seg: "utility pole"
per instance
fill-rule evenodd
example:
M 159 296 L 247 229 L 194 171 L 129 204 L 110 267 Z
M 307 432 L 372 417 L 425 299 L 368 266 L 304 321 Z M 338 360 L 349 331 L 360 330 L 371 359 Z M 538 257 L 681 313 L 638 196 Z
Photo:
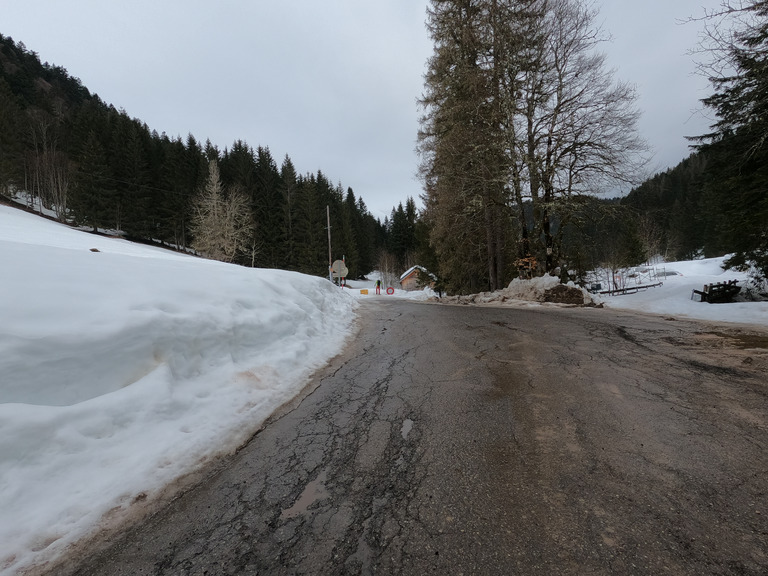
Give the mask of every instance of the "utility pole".
M 329 265 L 328 269 L 329 271 L 329 278 L 332 284 L 333 282 L 332 261 L 331 238 L 330 214 L 329 205 L 327 205 L 327 219 L 328 241 Z

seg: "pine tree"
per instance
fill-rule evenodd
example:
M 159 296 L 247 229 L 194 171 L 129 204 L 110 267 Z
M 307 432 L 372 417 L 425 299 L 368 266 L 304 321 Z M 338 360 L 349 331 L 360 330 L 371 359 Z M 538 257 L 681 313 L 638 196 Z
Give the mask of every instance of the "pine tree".
M 284 244 L 285 258 L 284 264 L 287 269 L 291 270 L 295 270 L 297 265 L 296 256 L 296 234 L 294 229 L 297 207 L 297 196 L 298 180 L 295 168 L 287 153 L 281 166 L 279 191 L 282 197 L 283 215 L 283 225 L 282 236 Z
M 358 202 L 352 188 L 348 188 L 344 201 L 343 208 L 345 223 L 350 229 L 351 246 L 347 250 L 347 256 L 348 267 L 350 271 L 349 277 L 354 279 L 361 278 L 372 270 L 368 255 L 370 251 L 370 247 L 372 239 L 367 236 L 364 224 L 364 215 L 358 211 Z
M 127 127 L 127 136 L 121 147 L 121 151 L 119 184 L 123 189 L 122 201 L 123 205 L 122 220 L 122 229 L 129 237 L 144 238 L 153 238 L 152 193 L 150 187 L 150 175 L 147 151 L 145 145 L 149 135 L 145 127 L 131 120 Z
M 74 183 L 71 203 L 70 204 L 75 220 L 78 224 L 90 226 L 95 231 L 99 228 L 107 228 L 111 222 L 109 211 L 109 207 L 112 203 L 114 192 L 114 183 L 102 144 L 95 132 L 91 131 L 84 145 Z
M 325 202 L 318 190 L 318 182 L 314 174 L 298 178 L 296 193 L 294 228 L 296 241 L 295 246 L 295 255 L 298 270 L 304 273 L 327 277 L 328 271 L 328 262 Z
M 717 119 L 712 132 L 701 139 L 707 142 L 701 148 L 710 158 L 707 174 L 706 200 L 714 210 L 715 220 L 707 232 L 719 249 L 736 252 L 727 264 L 744 265 L 750 261 L 756 264 L 764 277 L 768 277 L 768 3 L 764 0 L 752 0 L 738 9 L 732 9 L 728 14 L 736 20 L 736 31 L 730 36 L 726 33 L 713 35 L 719 43 L 715 48 L 715 55 L 732 66 L 732 73 L 713 77 L 715 93 L 703 102 L 715 111 Z
M 23 125 L 21 108 L 6 81 L 0 77 L 0 195 L 5 194 L 11 185 L 21 181 L 19 170 L 22 161 L 23 151 L 22 144 Z
M 268 147 L 259 146 L 256 151 L 256 160 L 254 169 L 255 187 L 255 194 L 252 199 L 254 220 L 256 224 L 255 234 L 258 239 L 260 250 L 259 265 L 272 268 L 278 268 L 283 267 L 286 254 L 284 249 L 283 222 L 284 215 L 282 195 L 280 191 L 280 173 Z
M 198 186 L 194 179 L 187 171 L 187 150 L 182 140 L 178 138 L 171 141 L 166 139 L 162 143 L 163 159 L 158 177 L 158 189 L 157 201 L 159 205 L 157 210 L 159 222 L 158 238 L 180 248 L 186 247 L 187 239 L 187 215 L 189 211 L 192 194 Z
M 495 288 L 504 272 L 496 231 L 502 220 L 495 214 L 501 209 L 504 180 L 499 152 L 504 147 L 499 138 L 498 98 L 494 98 L 494 73 L 488 36 L 490 3 L 461 0 L 433 0 L 429 13 L 428 27 L 435 44 L 435 53 L 430 61 L 426 81 L 426 94 L 422 104 L 426 110 L 420 133 L 420 148 L 423 160 L 422 169 L 426 192 L 425 203 L 433 226 L 432 239 L 441 262 L 441 274 L 450 279 L 452 289 Z

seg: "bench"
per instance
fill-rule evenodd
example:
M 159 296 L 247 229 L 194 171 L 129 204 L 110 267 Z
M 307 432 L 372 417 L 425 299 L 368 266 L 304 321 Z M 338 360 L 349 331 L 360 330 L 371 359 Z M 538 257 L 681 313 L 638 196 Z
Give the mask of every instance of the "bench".
M 739 286 L 737 280 L 730 280 L 730 281 L 713 284 L 704 285 L 703 290 L 693 290 L 691 296 L 692 301 L 696 295 L 699 295 L 701 302 L 716 303 L 725 303 L 732 302 L 733 298 L 741 291 L 741 286 Z

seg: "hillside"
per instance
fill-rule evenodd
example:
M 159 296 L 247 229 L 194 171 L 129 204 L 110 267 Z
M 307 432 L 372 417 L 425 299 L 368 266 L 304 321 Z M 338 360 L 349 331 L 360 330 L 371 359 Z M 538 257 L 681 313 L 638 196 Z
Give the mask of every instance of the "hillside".
M 328 267 L 326 207 L 330 209 L 334 257 L 347 256 L 351 277 L 361 276 L 374 268 L 374 261 L 385 240 L 386 231 L 352 190 L 331 182 L 321 170 L 303 175 L 287 155 L 278 163 L 267 146 L 253 147 L 241 139 L 222 151 L 208 140 L 204 143 L 190 134 L 184 139 L 160 133 L 93 94 L 62 67 L 40 62 L 34 51 L 0 34 L 0 195 L 22 194 L 31 204 L 51 210 L 59 220 L 97 229 L 114 231 L 128 238 L 188 248 L 202 233 L 194 228 L 195 198 L 207 181 L 210 161 L 218 163 L 224 195 L 244 194 L 247 204 L 247 238 L 232 259 L 247 266 L 287 269 L 325 276 Z

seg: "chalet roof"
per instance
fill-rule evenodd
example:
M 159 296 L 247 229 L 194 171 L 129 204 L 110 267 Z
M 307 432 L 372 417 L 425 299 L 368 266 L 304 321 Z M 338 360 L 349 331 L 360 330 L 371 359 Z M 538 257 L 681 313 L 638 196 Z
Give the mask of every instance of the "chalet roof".
M 437 281 L 437 277 L 431 273 L 425 268 L 419 265 L 415 265 L 409 269 L 399 277 L 401 282 L 408 277 L 418 270 L 423 272 L 428 275 L 432 280 Z

